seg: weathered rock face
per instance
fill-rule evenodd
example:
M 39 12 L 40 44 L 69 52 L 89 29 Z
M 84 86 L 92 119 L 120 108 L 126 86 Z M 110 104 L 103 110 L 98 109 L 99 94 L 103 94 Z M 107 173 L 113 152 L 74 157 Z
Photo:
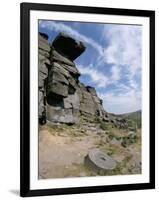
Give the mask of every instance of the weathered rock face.
M 48 69 L 50 65 L 50 59 L 49 61 L 50 51 L 50 47 L 47 40 L 48 39 L 47 35 L 40 33 L 39 34 L 38 54 L 38 68 L 39 66 L 38 74 L 39 72 L 38 80 L 39 98 L 39 111 L 38 116 L 39 114 L 39 120 L 42 124 L 46 122 L 46 111 L 45 100 L 46 82 L 48 75 Z
M 98 116 L 104 119 L 107 115 L 103 108 L 102 104 L 102 100 L 97 96 L 95 88 L 85 85 L 79 82 L 79 78 L 80 74 L 78 70 L 75 65 L 74 60 L 78 57 L 84 52 L 86 48 L 82 42 L 78 42 L 69 36 L 61 32 L 55 39 L 52 43 L 51 48 L 47 41 L 47 36 L 44 34 L 39 34 L 39 98 L 39 118 L 46 115 L 46 119 L 53 122 L 58 122 L 71 124 L 78 123 L 80 115 L 86 115 L 90 117 L 94 117 Z M 46 93 L 46 105 L 45 107 L 44 97 Z

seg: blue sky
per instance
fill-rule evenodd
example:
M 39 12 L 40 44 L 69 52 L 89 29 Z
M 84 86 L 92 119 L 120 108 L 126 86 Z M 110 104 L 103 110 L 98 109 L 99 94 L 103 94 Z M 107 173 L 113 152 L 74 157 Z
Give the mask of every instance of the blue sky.
M 78 40 L 83 41 L 86 47 L 86 51 L 79 57 L 74 61 L 81 74 L 80 79 L 85 85 L 89 85 L 95 87 L 100 98 L 103 99 L 103 105 L 106 111 L 113 113 L 119 114 L 123 113 L 132 112 L 141 109 L 141 55 L 142 51 L 141 47 L 142 35 L 142 26 L 132 25 L 111 24 L 89 23 L 75 22 L 57 21 L 53 21 L 39 20 L 39 31 L 46 33 L 49 37 L 50 43 L 56 37 L 58 33 L 62 31 L 67 33 Z

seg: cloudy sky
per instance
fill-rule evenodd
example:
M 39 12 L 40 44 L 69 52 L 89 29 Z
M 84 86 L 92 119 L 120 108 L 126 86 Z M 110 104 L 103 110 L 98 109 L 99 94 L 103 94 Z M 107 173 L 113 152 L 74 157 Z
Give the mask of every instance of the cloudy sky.
M 67 33 L 78 40 L 83 41 L 86 47 L 86 51 L 78 58 L 75 61 L 76 65 L 79 70 L 81 74 L 80 81 L 87 85 L 95 87 L 100 98 L 103 99 L 103 104 L 106 111 L 117 114 L 131 112 L 141 109 L 141 48 L 142 26 L 132 25 L 107 24 L 93 23 L 69 22 L 57 21 L 53 21 L 39 20 L 39 31 L 46 33 L 49 37 L 50 42 L 56 37 L 58 33 L 62 31 Z

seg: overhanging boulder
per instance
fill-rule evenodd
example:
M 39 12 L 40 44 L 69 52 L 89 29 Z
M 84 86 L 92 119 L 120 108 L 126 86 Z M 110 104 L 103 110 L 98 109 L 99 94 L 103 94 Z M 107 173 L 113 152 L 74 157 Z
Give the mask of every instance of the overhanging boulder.
M 65 33 L 63 33 L 63 32 L 59 34 L 55 39 L 52 44 L 57 51 L 61 54 L 68 58 L 72 61 L 76 59 L 78 57 L 84 52 L 86 47 L 84 45 L 81 41 L 77 41 Z

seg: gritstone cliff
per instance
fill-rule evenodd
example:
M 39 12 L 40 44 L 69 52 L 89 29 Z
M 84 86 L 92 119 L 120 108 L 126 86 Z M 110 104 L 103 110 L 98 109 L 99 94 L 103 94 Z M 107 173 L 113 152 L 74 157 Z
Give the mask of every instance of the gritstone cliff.
M 70 124 L 78 123 L 81 116 L 84 116 L 88 118 L 95 118 L 97 117 L 105 121 L 110 120 L 107 112 L 103 109 L 102 100 L 98 96 L 94 87 L 86 86 L 79 81 L 80 73 L 75 65 L 74 60 L 82 54 L 86 49 L 85 45 L 81 42 L 74 39 L 68 35 L 64 33 L 59 33 L 52 43 L 53 44 L 49 44 L 47 35 L 43 33 L 39 33 L 38 43 L 39 69 L 39 120 L 40 124 L 44 124 L 47 120 L 52 122 L 56 122 Z

